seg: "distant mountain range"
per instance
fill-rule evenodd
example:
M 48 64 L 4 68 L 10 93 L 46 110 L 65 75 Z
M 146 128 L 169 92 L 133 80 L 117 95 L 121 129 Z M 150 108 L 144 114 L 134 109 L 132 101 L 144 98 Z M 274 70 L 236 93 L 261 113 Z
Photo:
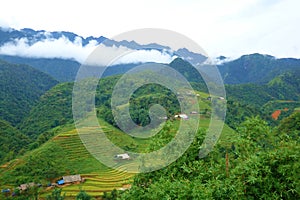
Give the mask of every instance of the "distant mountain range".
M 277 76 L 287 71 L 292 71 L 300 68 L 300 60 L 293 58 L 286 58 L 278 59 L 270 55 L 253 54 L 249 55 L 245 55 L 235 60 L 230 61 L 217 65 L 218 68 L 223 79 L 226 84 L 257 83 L 263 84 L 268 82 Z M 43 30 L 37 31 L 28 28 L 19 30 L 0 28 L 0 47 L 7 44 L 13 44 L 22 39 L 25 39 L 28 45 L 32 45 L 40 41 L 47 40 L 55 40 L 63 37 L 72 42 L 79 40 L 82 46 L 86 46 L 93 41 L 98 44 L 103 43 L 107 46 L 121 46 L 136 50 L 143 49 L 154 49 L 160 51 L 166 51 L 171 49 L 169 47 L 156 44 L 141 45 L 133 41 L 114 41 L 102 36 L 98 37 L 89 37 L 85 38 L 70 32 L 48 32 Z M 13 63 L 20 64 L 26 64 L 48 74 L 60 82 L 67 82 L 74 81 L 78 70 L 81 64 L 73 59 L 51 58 L 27 57 L 16 55 L 1 54 L 0 50 L 0 59 Z M 173 55 L 171 56 L 177 55 L 186 61 L 191 63 L 192 65 L 196 63 L 204 63 L 207 58 L 200 54 L 194 53 L 185 48 L 176 50 L 176 52 L 167 52 Z M 107 76 L 109 75 L 122 74 L 141 63 L 127 63 L 111 67 L 105 74 Z M 221 56 L 223 62 L 225 57 Z
M 20 41 L 24 42 L 21 44 L 31 46 L 39 42 L 52 41 L 52 42 L 61 39 L 63 39 L 69 42 L 80 46 L 85 47 L 91 44 L 95 46 L 99 45 L 100 43 L 108 47 L 119 47 L 121 46 L 133 50 L 149 50 L 168 51 L 168 54 L 176 55 L 180 55 L 181 57 L 185 58 L 191 62 L 195 63 L 199 63 L 203 62 L 207 59 L 206 56 L 196 53 L 190 51 L 184 47 L 177 50 L 173 51 L 170 47 L 154 43 L 146 44 L 140 44 L 134 41 L 129 41 L 125 40 L 119 41 L 112 40 L 102 36 L 96 37 L 91 36 L 85 38 L 74 33 L 70 32 L 60 31 L 62 32 L 49 32 L 42 30 L 36 31 L 32 29 L 27 28 L 19 30 L 12 29 L 8 28 L 5 29 L 0 27 L 0 46 L 11 45 L 17 45 Z M 3 53 L 0 48 L 0 54 L 11 55 L 15 56 L 15 52 Z M 62 57 L 56 56 L 56 58 L 61 58 Z M 46 58 L 46 54 L 45 57 L 41 56 L 40 57 Z M 25 57 L 30 57 L 29 55 Z
M 235 60 L 218 65 L 218 67 L 223 78 L 225 83 L 230 84 L 253 83 L 266 83 L 271 80 L 275 77 L 287 71 L 292 71 L 300 69 L 300 59 L 291 58 L 287 58 L 277 59 L 275 57 L 268 55 L 262 55 L 255 53 L 257 54 L 245 55 Z

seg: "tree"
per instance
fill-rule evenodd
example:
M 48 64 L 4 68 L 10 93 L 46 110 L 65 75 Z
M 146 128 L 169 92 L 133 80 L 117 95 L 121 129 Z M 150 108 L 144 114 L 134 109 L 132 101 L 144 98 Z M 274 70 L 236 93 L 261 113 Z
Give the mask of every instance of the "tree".
M 79 190 L 81 191 L 77 194 L 76 199 L 77 200 L 89 200 L 93 198 L 83 190 Z
M 45 198 L 48 200 L 64 200 L 65 198 L 65 192 L 62 196 L 62 193 L 61 195 L 62 189 L 56 189 L 50 194 L 52 195 L 49 195 Z

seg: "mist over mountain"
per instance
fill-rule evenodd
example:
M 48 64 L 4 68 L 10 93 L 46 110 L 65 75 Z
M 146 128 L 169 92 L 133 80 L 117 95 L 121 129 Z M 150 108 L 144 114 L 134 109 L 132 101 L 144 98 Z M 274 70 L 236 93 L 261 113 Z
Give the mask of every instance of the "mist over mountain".
M 92 36 L 85 38 L 74 33 L 68 32 L 49 32 L 42 30 L 36 31 L 28 28 L 19 30 L 0 28 L 0 54 L 14 56 L 18 56 L 30 58 L 54 58 L 71 59 L 81 63 L 85 62 L 87 58 L 99 45 L 106 50 L 107 54 L 111 51 L 116 52 L 118 51 L 125 52 L 133 51 L 135 55 L 122 60 L 118 64 L 123 64 L 144 62 L 145 59 L 148 62 L 152 62 L 169 63 L 172 59 L 172 57 L 177 53 L 170 52 L 166 53 L 166 51 L 170 50 L 170 47 L 165 46 L 153 43 L 144 45 L 136 43 L 135 41 L 114 41 L 102 36 L 98 37 L 94 37 Z
M 178 49 L 177 51 L 171 51 L 170 47 L 160 45 L 154 43 L 141 45 L 134 41 L 116 41 L 108 39 L 104 36 L 96 37 L 92 36 L 85 38 L 74 33 L 62 31 L 60 32 L 49 32 L 42 30 L 35 31 L 29 28 L 18 30 L 7 28 L 0 28 L 0 58 L 9 62 L 19 64 L 27 64 L 39 70 L 48 74 L 61 82 L 74 81 L 78 70 L 80 66 L 86 59 L 90 53 L 100 45 L 107 53 L 118 51 L 123 52 L 130 51 L 132 52 L 123 57 L 113 64 L 116 68 L 111 67 L 105 74 L 105 76 L 124 73 L 135 66 L 142 63 L 152 62 L 169 64 L 178 57 L 193 65 L 198 65 L 205 64 L 207 57 L 201 54 L 192 52 L 185 48 Z M 264 55 L 256 53 L 256 54 L 245 55 L 235 60 L 230 60 L 224 56 L 218 57 L 216 63 L 224 82 L 228 84 L 253 83 L 266 83 L 286 71 L 292 71 L 300 67 L 300 60 L 292 58 L 284 58 L 278 59 L 269 55 Z

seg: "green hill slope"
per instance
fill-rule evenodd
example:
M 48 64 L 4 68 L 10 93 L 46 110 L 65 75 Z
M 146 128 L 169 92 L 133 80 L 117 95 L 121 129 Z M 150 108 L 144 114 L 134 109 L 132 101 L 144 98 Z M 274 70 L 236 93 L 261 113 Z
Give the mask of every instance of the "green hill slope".
M 237 59 L 223 64 L 218 66 L 221 74 L 226 84 L 236 84 L 253 83 L 257 83 L 262 84 L 267 83 L 274 78 L 282 73 L 299 69 L 300 65 L 300 60 L 292 58 L 286 58 L 278 59 L 272 56 L 259 54 L 255 54 L 245 55 Z
M 21 154 L 26 151 L 30 142 L 31 142 L 29 138 L 23 134 L 19 132 L 16 128 L 12 127 L 8 122 L 1 120 L 0 121 L 0 164 L 1 164 L 10 160 L 14 158 L 18 155 Z
M 74 81 L 78 70 L 81 64 L 73 60 L 62 59 L 58 58 L 29 58 L 16 56 L 0 55 L 0 59 L 2 59 L 9 62 L 19 64 L 24 64 L 29 65 L 36 69 L 45 73 L 59 81 L 62 82 Z
M 0 114 L 1 112 L 0 118 L 9 122 L 13 125 L 17 124 L 28 114 L 32 107 L 38 100 L 40 96 L 52 87 L 58 83 L 58 82 L 49 76 L 29 66 L 25 65 L 17 65 L 5 62 L 0 60 Z
M 46 131 L 58 126 L 63 125 L 67 123 L 72 123 L 72 95 L 73 83 L 64 83 L 56 86 L 51 89 L 41 96 L 38 103 L 33 107 L 28 116 L 24 119 L 20 125 L 20 128 L 24 134 L 34 138 Z
M 299 89 L 300 81 L 299 77 L 300 77 L 300 70 L 295 70 L 291 72 L 286 72 L 276 77 L 270 81 L 266 84 L 261 85 L 255 84 L 226 85 L 227 95 L 232 98 L 240 102 L 256 106 L 262 106 L 269 101 L 278 100 L 285 100 L 300 101 L 300 93 Z

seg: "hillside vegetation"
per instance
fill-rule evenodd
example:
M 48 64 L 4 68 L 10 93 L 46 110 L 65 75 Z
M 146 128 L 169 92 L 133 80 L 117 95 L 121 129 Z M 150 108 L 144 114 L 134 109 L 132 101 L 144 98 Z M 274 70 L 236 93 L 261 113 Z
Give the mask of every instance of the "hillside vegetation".
M 99 196 L 114 189 L 119 189 L 127 184 L 131 184 L 133 175 L 120 170 L 109 169 L 98 161 L 86 150 L 79 137 L 76 130 L 72 125 L 72 116 L 67 114 L 71 112 L 71 92 L 73 84 L 69 83 L 64 83 L 56 86 L 41 97 L 41 100 L 32 111 L 30 117 L 25 120 L 26 124 L 27 130 L 40 130 L 31 134 L 24 129 L 24 130 L 30 137 L 35 138 L 41 142 L 36 145 L 36 149 L 29 151 L 23 156 L 9 162 L 2 166 L 0 171 L 2 187 L 7 187 L 12 188 L 24 183 L 33 182 L 31 181 L 42 183 L 44 188 L 49 182 L 57 181 L 63 175 L 80 174 L 87 180 L 79 185 L 71 185 L 63 188 L 63 192 L 66 192 L 67 196 L 74 196 L 78 194 L 81 189 L 94 196 Z M 176 119 L 172 119 L 173 114 L 179 112 L 176 106 L 175 96 L 169 91 L 154 84 L 139 88 L 133 96 L 131 100 L 132 108 L 131 113 L 134 120 L 142 125 L 149 123 L 149 117 L 147 113 L 147 105 L 153 103 L 164 103 L 167 95 L 171 104 L 169 106 L 169 114 L 170 120 L 167 121 L 163 129 L 154 137 L 150 139 L 136 139 L 124 133 L 115 127 L 113 121 L 109 124 L 103 120 L 109 121 L 109 101 L 111 97 L 112 89 L 119 77 L 108 77 L 100 81 L 100 85 L 105 86 L 98 88 L 96 98 L 96 105 L 98 112 L 98 117 L 102 129 L 113 143 L 128 151 L 141 152 L 148 152 L 161 148 L 173 138 L 178 128 L 180 120 Z M 198 134 L 203 135 L 209 124 L 210 102 L 207 98 L 209 94 L 199 93 L 202 98 L 199 99 L 199 104 L 207 111 L 200 122 L 201 130 Z M 227 145 L 226 139 L 231 137 L 236 133 L 231 129 L 227 125 L 223 131 L 222 139 L 223 143 Z M 49 191 L 45 190 L 41 190 L 38 194 L 41 198 L 49 195 Z M 64 119 L 63 124 L 53 124 L 54 120 L 59 120 Z M 150 93 L 157 94 L 152 99 L 149 95 Z M 145 109 L 144 113 L 140 113 L 141 109 Z M 49 138 L 43 141 L 43 137 Z M 22 193 L 24 195 L 35 195 Z M 118 166 L 117 160 L 115 165 Z
M 270 129 L 266 122 L 257 117 L 249 118 L 239 127 L 238 132 L 235 136 L 226 141 L 232 145 L 225 146 L 219 143 L 209 155 L 203 159 L 197 159 L 199 145 L 203 141 L 203 136 L 199 135 L 193 144 L 183 156 L 175 162 L 167 167 L 158 171 L 135 176 L 133 186 L 130 190 L 119 193 L 118 199 L 227 199 L 300 199 L 300 179 L 299 175 L 300 165 L 299 161 L 300 157 L 299 125 L 299 112 L 282 121 L 282 122 L 277 130 Z
M 267 83 L 277 76 L 285 72 L 289 71 L 293 71 L 299 69 L 300 65 L 300 60 L 292 58 L 286 58 L 278 59 L 272 56 L 268 55 L 264 55 L 256 53 L 256 54 L 245 55 L 235 60 L 218 65 L 221 74 L 226 84 L 235 84 L 254 83 L 258 83 L 260 84 Z
M 9 122 L 13 125 L 20 123 L 39 99 L 39 97 L 52 87 L 58 83 L 58 82 L 49 76 L 29 66 L 25 65 L 19 65 L 8 63 L 4 61 L 0 60 L 0 114 L 1 112 L 0 118 Z
M 23 134 L 18 130 L 10 125 L 7 121 L 0 120 L 0 164 L 2 164 L 9 161 L 13 159 L 18 155 L 20 155 L 24 153 L 28 148 L 29 143 L 32 142 L 27 136 Z

